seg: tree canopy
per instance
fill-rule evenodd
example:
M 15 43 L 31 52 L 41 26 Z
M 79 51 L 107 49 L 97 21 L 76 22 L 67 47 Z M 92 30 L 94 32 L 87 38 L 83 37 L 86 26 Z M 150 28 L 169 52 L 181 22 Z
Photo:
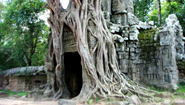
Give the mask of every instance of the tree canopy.
M 154 0 L 133 0 L 134 4 L 134 10 L 136 17 L 138 17 L 140 21 L 146 21 L 148 18 L 148 13 L 149 13 L 151 8 L 150 8 Z
M 183 30 L 185 30 L 185 21 L 184 17 L 185 13 L 184 10 L 185 12 L 185 0 L 134 0 L 134 7 L 135 11 L 134 11 L 136 16 L 138 17 L 140 21 L 154 21 L 155 23 L 155 25 L 160 25 L 159 20 L 159 18 L 161 18 L 160 23 L 161 21 L 161 25 L 164 24 L 166 18 L 171 14 L 176 14 L 179 20 L 181 25 L 182 25 Z M 158 14 L 160 14 L 158 8 L 159 10 L 159 3 L 161 6 L 161 16 Z M 183 32 L 184 34 L 185 36 L 185 31 Z
M 185 21 L 184 17 L 185 13 L 184 10 L 185 12 L 185 3 L 184 5 L 185 1 L 183 0 L 166 0 L 162 2 L 161 7 L 161 18 L 162 24 L 164 23 L 166 18 L 167 18 L 169 14 L 176 14 L 178 18 L 180 23 L 182 26 L 183 30 L 185 30 Z M 158 13 L 158 8 L 156 8 L 156 2 L 154 2 L 154 4 L 152 8 L 151 14 L 149 16 L 149 21 L 151 20 L 155 21 L 156 25 L 158 24 L 157 21 L 158 17 L 156 16 Z M 185 31 L 183 32 L 184 34 L 185 36 Z
M 5 12 L 1 12 L 0 31 L 0 38 L 1 36 L 0 44 L 0 48 L 1 48 L 0 52 L 2 53 L 1 58 L 4 60 L 1 60 L 0 65 L 0 69 L 4 70 L 12 67 L 23 66 L 43 65 L 44 63 L 44 57 L 46 50 L 47 42 L 46 44 L 47 35 L 49 31 L 49 28 L 48 28 L 43 20 L 39 19 L 39 16 L 46 10 L 42 7 L 45 3 L 44 1 L 36 0 L 11 0 L 7 2 L 7 5 L 3 5 L 2 1 L 1 3 L 0 1 L 0 5 L 6 6 L 6 10 L 4 7 L 3 11 Z M 13 62 L 13 66 L 12 63 L 9 62 Z

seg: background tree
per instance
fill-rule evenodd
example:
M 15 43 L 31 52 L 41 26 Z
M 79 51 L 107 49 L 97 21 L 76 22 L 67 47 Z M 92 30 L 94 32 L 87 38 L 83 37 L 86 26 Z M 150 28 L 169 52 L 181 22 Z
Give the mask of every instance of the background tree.
M 2 16 L 2 14 L 5 8 L 5 6 L 1 1 L 0 4 L 0 19 Z
M 181 0 L 166 0 L 162 2 L 161 7 L 161 24 L 163 24 L 164 23 L 166 18 L 171 14 L 176 14 L 180 23 L 182 26 L 183 30 L 185 30 L 185 22 L 184 18 L 185 12 L 184 13 L 185 9 L 185 5 L 184 3 L 185 1 Z M 152 8 L 151 14 L 149 16 L 149 20 L 151 20 L 155 21 L 156 25 L 159 23 L 157 23 L 158 19 L 157 21 L 158 18 L 156 16 L 158 13 L 158 9 L 157 7 L 156 9 L 157 5 L 154 1 L 154 4 Z M 185 36 L 185 31 L 183 33 Z
M 139 18 L 140 21 L 144 21 L 143 22 L 148 20 L 148 13 L 149 13 L 151 9 L 152 3 L 154 0 L 133 0 L 134 4 L 134 11 L 137 18 Z
M 185 34 L 185 19 L 184 18 L 185 14 L 184 10 L 185 12 L 185 0 L 167 0 L 166 3 L 167 1 L 166 5 L 167 3 L 165 10 L 166 11 L 167 11 L 166 15 L 167 13 L 170 14 L 176 14 L 178 18 L 181 25 L 182 25 L 183 31 L 184 36 Z
M 48 32 L 48 27 L 46 26 L 44 21 L 39 19 L 40 12 L 44 12 L 43 4 L 44 6 L 45 2 L 44 1 L 36 0 L 14 0 L 10 1 L 7 4 L 7 8 L 2 16 L 3 21 L 1 21 L 0 26 L 1 26 L 0 31 L 0 36 L 4 36 L 1 40 L 1 48 L 8 49 L 10 49 L 9 56 L 9 57 L 4 59 L 3 63 L 0 64 L 1 65 L 2 65 L 9 62 L 4 62 L 8 59 L 10 62 L 10 60 L 15 61 L 18 63 L 13 66 L 24 66 L 29 65 L 27 66 L 36 65 L 43 65 L 44 63 L 44 57 L 46 50 L 46 38 L 49 31 Z M 11 68 L 7 66 L 3 69 L 7 68 L 5 69 Z M 6 49 L 5 52 L 7 51 Z
M 0 1 L 0 23 L 4 22 L 3 21 L 3 19 L 2 15 L 5 11 L 6 6 Z M 0 45 L 1 43 L 2 37 L 3 37 L 1 33 L 0 35 Z M 0 30 L 1 28 L 3 26 L 0 26 Z
M 158 23 L 160 26 L 161 22 L 161 0 L 157 0 L 158 2 Z

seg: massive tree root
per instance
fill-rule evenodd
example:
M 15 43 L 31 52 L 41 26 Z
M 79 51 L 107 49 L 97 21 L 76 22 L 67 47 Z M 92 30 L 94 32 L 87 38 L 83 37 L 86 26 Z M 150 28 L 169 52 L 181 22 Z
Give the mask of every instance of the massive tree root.
M 100 98 L 105 99 L 108 97 L 122 97 L 126 99 L 128 98 L 126 93 L 142 95 L 143 96 L 148 96 L 144 93 L 144 90 L 128 79 L 120 72 L 117 61 L 116 57 L 116 53 L 111 33 L 109 31 L 107 28 L 106 23 L 101 10 L 101 0 L 71 0 L 67 9 L 65 11 L 62 7 L 59 0 L 47 0 L 47 5 L 51 13 L 48 21 L 50 25 L 51 29 L 51 34 L 49 37 L 49 46 L 46 63 L 49 62 L 53 62 L 49 65 L 52 67 L 46 71 L 54 73 L 53 80 L 56 82 L 52 84 L 50 89 L 52 90 L 54 98 L 67 97 L 69 96 L 69 92 L 66 86 L 65 79 L 64 81 L 65 76 L 65 72 L 63 62 L 64 56 L 64 52 L 62 44 L 64 26 L 67 25 L 72 31 L 77 43 L 77 51 L 81 57 L 82 73 L 83 82 L 82 87 L 80 94 L 77 97 L 73 98 L 78 101 L 84 101 L 88 100 L 91 96 Z

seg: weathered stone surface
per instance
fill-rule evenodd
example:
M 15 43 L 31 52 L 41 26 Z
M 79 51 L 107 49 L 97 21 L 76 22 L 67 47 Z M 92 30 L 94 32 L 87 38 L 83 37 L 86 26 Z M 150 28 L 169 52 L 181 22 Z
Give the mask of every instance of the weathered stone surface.
M 40 87 L 38 86 L 45 84 L 47 80 L 46 78 L 46 74 L 44 70 L 44 69 L 43 65 L 42 67 L 20 67 L 7 70 L 2 73 L 5 75 L 1 75 L 0 84 L 1 84 L 0 87 L 2 90 L 19 91 L 23 91 L 36 90 Z
M 10 69 L 3 72 L 2 71 L 3 76 L 19 76 L 30 75 L 45 74 L 46 74 L 44 70 L 45 69 L 44 66 L 29 66 L 27 67 L 19 67 Z
M 145 81 L 145 83 L 154 85 L 160 87 L 167 88 L 171 88 L 174 90 L 178 89 L 177 88 L 178 76 L 177 64 L 176 60 L 181 59 L 181 60 L 184 59 L 184 43 L 182 34 L 181 27 L 176 16 L 172 15 L 170 15 L 166 20 L 166 24 L 162 27 L 159 29 L 158 33 L 155 34 L 154 39 L 157 43 L 152 45 L 156 47 L 155 56 L 149 61 L 142 64 L 139 59 L 141 58 L 136 58 L 138 59 L 133 62 L 138 65 L 137 66 L 140 72 L 141 81 Z M 148 25 L 148 23 L 140 22 L 139 24 L 140 28 L 145 29 L 153 28 Z M 140 53 L 136 48 L 136 56 L 141 54 L 143 53 L 141 49 Z M 149 45 L 149 43 L 146 43 L 146 45 Z M 142 65 L 144 66 L 144 68 L 141 66 Z M 151 52 L 147 52 L 145 53 L 149 53 Z
M 136 33 L 130 33 L 129 39 L 133 41 L 138 40 L 138 34 Z
M 128 13 L 128 21 L 129 25 L 137 25 L 139 21 L 137 17 L 133 14 L 132 13 Z
M 0 92 L 0 98 L 4 98 L 9 97 L 9 94 L 8 93 Z
M 37 90 L 35 91 L 29 91 L 26 97 L 29 98 L 35 99 L 33 100 L 35 101 L 39 101 L 43 99 L 43 98 L 47 98 L 49 97 L 45 97 L 43 96 L 44 90 Z
M 154 26 L 154 21 L 150 21 L 149 20 L 148 25 Z
M 76 105 L 76 102 L 71 100 L 62 99 L 60 100 L 59 101 L 58 105 Z
M 113 25 L 114 26 L 110 26 L 111 33 L 119 32 L 120 30 L 121 29 L 117 26 Z
M 127 12 L 134 13 L 134 11 L 133 0 L 125 0 L 126 5 L 125 3 L 126 7 Z
M 147 50 L 152 52 L 145 52 L 151 55 L 155 54 L 155 56 L 151 57 L 149 62 L 142 59 L 139 56 L 144 53 L 140 48 L 139 40 L 138 39 L 138 35 L 139 33 L 137 28 L 142 29 L 150 29 L 155 28 L 153 21 L 148 23 L 140 22 L 138 26 L 134 24 L 138 24 L 137 23 L 129 24 L 131 25 L 127 30 L 123 27 L 123 35 L 119 35 L 124 38 L 128 32 L 128 40 L 124 40 L 124 50 L 122 50 L 124 57 L 121 57 L 121 53 L 118 53 L 118 59 L 120 66 L 121 71 L 125 73 L 130 73 L 129 69 L 130 70 L 132 71 L 132 74 L 128 74 L 132 79 L 144 81 L 149 84 L 155 85 L 159 87 L 164 87 L 169 88 L 169 87 L 175 90 L 177 89 L 178 73 L 176 59 L 184 59 L 184 40 L 182 39 L 185 39 L 182 35 L 181 27 L 176 17 L 172 15 L 167 19 L 166 24 L 166 25 L 159 29 L 159 33 L 154 34 L 154 39 L 155 43 L 151 42 L 149 43 L 145 43 L 150 46 L 150 48 L 156 47 L 156 53 L 152 50 Z M 121 45 L 115 47 L 118 49 L 122 47 Z M 136 73 L 140 76 L 137 79 Z M 128 66 L 123 66 L 123 64 L 125 64 Z M 133 20 L 135 19 L 130 19 Z M 116 50 L 119 51 L 121 50 Z M 130 62 L 128 63 L 125 62 Z M 136 72 L 133 71 L 138 71 Z
M 149 23 L 145 22 L 139 21 L 138 28 L 141 29 L 149 29 L 156 28 L 156 26 L 154 26 L 154 22 L 153 21 L 147 22 Z
M 141 103 L 139 99 L 136 95 L 132 95 L 129 100 L 128 99 L 129 104 L 137 105 L 141 105 Z
M 185 102 L 183 101 L 176 101 L 172 104 L 175 105 L 185 105 Z
M 77 51 L 76 46 L 76 42 L 73 34 L 71 30 L 69 29 L 71 28 L 66 27 L 64 30 L 64 40 L 63 38 L 64 46 L 64 52 L 76 52 Z M 90 24 L 91 25 L 94 23 Z
M 127 105 L 123 102 L 115 101 L 117 102 L 110 102 L 106 104 L 108 105 Z
M 111 0 L 102 0 L 101 6 L 102 4 L 102 9 L 104 12 L 104 18 L 109 21 L 110 21 L 111 9 Z
M 121 12 L 120 6 L 121 8 L 122 6 L 122 10 L 126 9 L 125 8 L 125 3 L 121 3 L 120 0 L 112 0 L 112 9 L 113 13 L 120 12 Z M 122 0 L 122 1 L 123 1 L 124 0 Z
M 155 95 L 156 97 L 165 98 L 172 98 L 172 95 L 168 93 L 156 93 Z

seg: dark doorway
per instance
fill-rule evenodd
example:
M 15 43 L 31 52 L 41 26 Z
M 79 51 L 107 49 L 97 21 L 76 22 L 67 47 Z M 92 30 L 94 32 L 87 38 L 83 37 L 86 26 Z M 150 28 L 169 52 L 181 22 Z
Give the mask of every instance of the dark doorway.
M 80 55 L 76 52 L 66 52 L 68 53 L 64 53 L 64 58 L 65 74 L 65 81 L 67 86 L 70 93 L 70 97 L 72 98 L 78 95 L 79 95 L 80 92 L 82 87 L 82 72 L 81 59 Z

